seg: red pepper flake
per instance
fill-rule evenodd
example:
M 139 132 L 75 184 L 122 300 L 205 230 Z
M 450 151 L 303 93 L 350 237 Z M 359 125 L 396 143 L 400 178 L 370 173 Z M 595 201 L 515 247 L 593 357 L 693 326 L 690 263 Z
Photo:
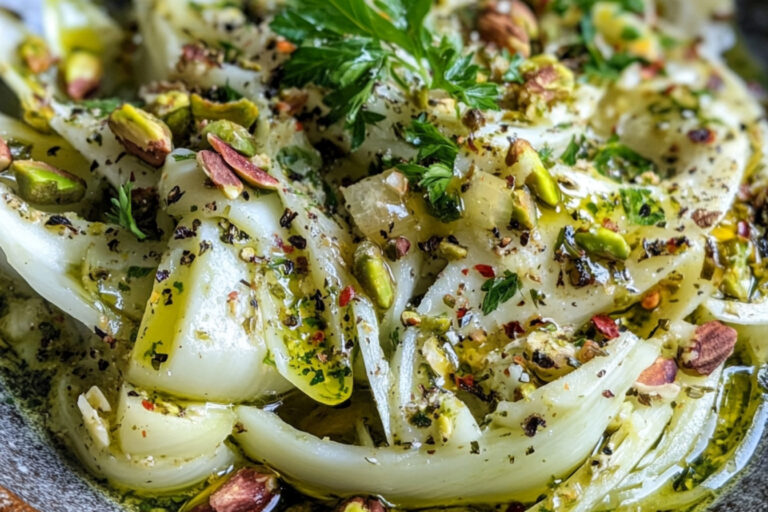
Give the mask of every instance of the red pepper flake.
M 737 232 L 738 236 L 744 239 L 749 239 L 750 235 L 750 228 L 749 224 L 745 221 L 739 221 L 737 224 Z
M 495 272 L 492 266 L 483 264 L 479 264 L 474 267 L 483 277 L 488 278 L 495 278 Z
M 146 430 L 142 430 L 141 433 L 142 437 L 144 438 L 148 437 L 147 436 Z
M 473 389 L 475 384 L 474 375 L 468 374 L 460 377 L 454 374 L 454 380 L 456 387 L 465 391 L 469 391 Z
M 504 330 L 507 337 L 511 339 L 516 339 L 518 334 L 523 334 L 525 331 L 521 325 L 519 321 L 512 321 L 503 325 Z
M 597 330 L 608 339 L 613 339 L 619 336 L 619 331 L 618 327 L 612 318 L 607 315 L 594 315 L 591 320 Z
M 602 393 L 602 395 L 606 398 L 612 398 L 615 396 L 613 392 L 609 390 L 604 390 Z
M 712 144 L 715 140 L 715 132 L 707 128 L 697 128 L 689 131 L 687 135 L 689 139 L 694 143 L 699 143 Z
M 228 302 L 232 302 L 236 300 L 237 300 L 239 294 L 237 291 L 233 291 L 228 294 Z
M 141 401 L 141 403 L 144 408 L 149 411 L 153 411 L 155 409 L 155 405 L 151 402 L 145 399 Z
M 641 68 L 641 74 L 642 78 L 648 80 L 653 78 L 659 75 L 665 68 L 665 64 L 663 60 L 657 60 Z
M 303 122 L 302 124 L 300 121 L 296 121 L 295 124 L 295 131 L 298 132 L 303 132 L 304 130 Z
M 325 335 L 323 331 L 317 331 L 312 335 L 311 340 L 313 344 L 320 344 L 325 339 Z
M 466 315 L 468 311 L 468 309 L 466 308 L 459 308 L 456 313 L 457 319 L 459 320 L 463 319 Z
M 467 274 L 468 276 L 469 270 L 468 268 L 467 268 L 465 268 L 461 270 L 461 273 L 466 276 Z
M 619 231 L 619 226 L 609 218 L 604 218 L 601 223 L 603 227 L 611 231 L 618 233 Z
M 355 296 L 355 289 L 351 286 L 346 286 L 341 292 L 339 298 L 339 307 L 346 307 Z
M 274 237 L 274 242 L 277 247 L 278 247 L 287 254 L 293 253 L 294 249 L 295 248 L 291 245 L 285 243 L 281 237 L 275 234 Z

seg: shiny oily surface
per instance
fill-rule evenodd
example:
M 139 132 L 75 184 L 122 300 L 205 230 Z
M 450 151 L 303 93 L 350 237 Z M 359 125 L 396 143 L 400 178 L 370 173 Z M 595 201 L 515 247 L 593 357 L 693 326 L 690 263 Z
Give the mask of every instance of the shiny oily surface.
M 120 510 L 80 478 L 81 471 L 75 465 L 68 462 L 62 452 L 54 448 L 35 429 L 30 429 L 26 419 L 20 415 L 10 396 L 4 393 L 0 397 L 0 430 L 5 440 L 0 451 L 0 484 L 12 490 L 40 511 L 79 510 Z M 719 511 L 734 510 L 757 511 L 768 510 L 768 487 L 765 483 L 768 476 L 768 437 L 755 452 L 752 463 L 735 485 L 727 491 L 712 509 Z M 752 21 L 759 19 L 759 12 L 768 10 L 768 6 L 759 6 L 764 3 L 756 0 L 754 7 L 741 10 L 751 14 L 747 17 Z M 2 496 L 0 494 L 0 510 L 4 510 Z M 21 11 L 33 10 L 27 7 Z

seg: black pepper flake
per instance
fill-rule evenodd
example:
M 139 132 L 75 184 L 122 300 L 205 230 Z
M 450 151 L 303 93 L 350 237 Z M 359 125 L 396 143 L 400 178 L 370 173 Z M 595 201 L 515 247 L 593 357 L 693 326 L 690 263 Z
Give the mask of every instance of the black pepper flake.
M 538 428 L 542 427 L 546 427 L 546 422 L 539 414 L 533 414 L 524 419 L 521 425 L 526 436 L 530 437 L 534 437 L 536 435 Z
M 69 219 L 63 216 L 59 215 L 51 215 L 44 225 L 49 226 L 62 226 L 73 227 Z
M 119 244 L 119 240 L 117 239 L 111 239 L 107 244 L 109 250 L 113 252 L 117 252 Z
M 91 161 L 90 170 L 92 172 L 99 167 L 99 163 L 95 160 Z
M 612 391 L 608 390 L 604 390 L 602 393 L 602 396 L 606 398 L 611 398 L 615 397 L 614 393 Z
M 172 188 L 169 192 L 167 196 L 166 200 L 167 206 L 178 202 L 185 193 L 186 192 L 182 191 L 178 185 Z
M 195 237 L 196 235 L 195 231 L 185 226 L 177 226 L 174 232 L 174 239 L 179 240 Z
M 98 369 L 101 371 L 105 371 L 109 366 L 109 362 L 103 359 L 100 359 L 97 364 L 98 364 Z
M 158 283 L 160 283 L 164 281 L 169 278 L 170 272 L 169 270 L 157 270 L 155 278 Z
M 286 229 L 290 228 L 293 221 L 297 216 L 299 214 L 286 207 L 281 217 L 279 222 L 281 227 Z
M 55 157 L 60 149 L 61 149 L 61 146 L 53 146 L 47 150 L 47 155 L 50 156 Z
M 192 252 L 188 250 L 184 250 L 180 259 L 180 264 L 184 266 L 186 266 L 191 265 L 194 261 L 196 257 Z
M 299 235 L 291 235 L 288 239 L 292 246 L 297 249 L 302 250 L 306 248 L 307 242 L 305 238 Z
M 198 255 L 201 256 L 213 247 L 211 242 L 206 240 L 204 240 L 200 242 L 199 247 L 199 251 Z

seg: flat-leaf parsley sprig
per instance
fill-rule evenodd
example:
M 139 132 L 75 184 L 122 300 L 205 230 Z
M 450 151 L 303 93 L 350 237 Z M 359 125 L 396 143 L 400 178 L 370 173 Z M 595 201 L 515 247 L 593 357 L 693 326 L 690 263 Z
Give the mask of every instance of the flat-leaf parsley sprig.
M 367 126 L 383 119 L 382 115 L 366 110 L 365 106 L 372 94 L 375 83 L 388 76 L 403 89 L 409 90 L 410 77 L 417 77 L 423 87 L 442 90 L 458 101 L 472 108 L 496 110 L 500 92 L 496 83 L 478 83 L 479 67 L 473 63 L 473 54 L 466 55 L 446 38 L 436 43 L 435 37 L 424 25 L 432 0 L 375 0 L 373 8 L 364 0 L 296 0 L 270 24 L 273 31 L 299 46 L 284 66 L 284 81 L 285 85 L 302 87 L 311 83 L 331 90 L 324 100 L 330 111 L 325 120 L 330 123 L 343 119 L 352 134 L 352 148 L 357 149 L 365 139 Z
M 131 199 L 133 183 L 128 181 L 117 189 L 117 197 L 111 198 L 111 211 L 106 214 L 107 220 L 128 230 L 136 236 L 139 240 L 145 240 L 146 234 L 141 231 L 137 225 L 132 212 L 132 204 Z

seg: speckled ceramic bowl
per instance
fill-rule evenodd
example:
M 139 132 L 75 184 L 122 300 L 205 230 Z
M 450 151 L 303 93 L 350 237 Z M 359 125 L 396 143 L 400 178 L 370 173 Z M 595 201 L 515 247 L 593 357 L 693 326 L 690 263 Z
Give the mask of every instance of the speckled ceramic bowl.
M 7 488 L 41 512 L 102 512 L 121 511 L 119 507 L 107 499 L 84 480 L 82 471 L 60 451 L 52 447 L 47 439 L 28 425 L 0 383 L 0 486 Z M 768 512 L 768 429 L 751 462 L 736 481 L 713 506 L 713 510 L 719 512 Z M 768 0 L 741 0 L 738 21 L 753 53 L 763 62 L 768 64 Z M 0 0 L 0 6 L 9 8 L 21 14 L 32 26 L 39 28 L 41 24 L 39 17 L 41 0 Z M 0 512 L 24 512 L 28 509 L 13 505 L 10 498 L 0 490 Z

